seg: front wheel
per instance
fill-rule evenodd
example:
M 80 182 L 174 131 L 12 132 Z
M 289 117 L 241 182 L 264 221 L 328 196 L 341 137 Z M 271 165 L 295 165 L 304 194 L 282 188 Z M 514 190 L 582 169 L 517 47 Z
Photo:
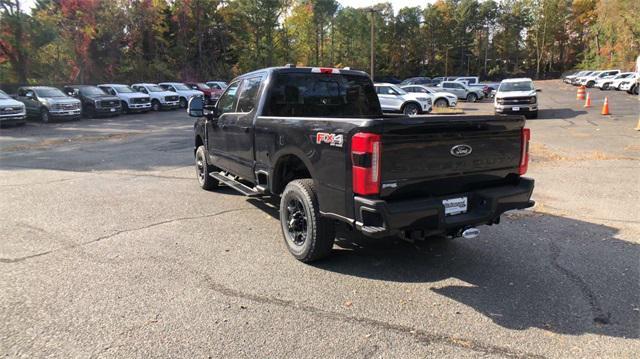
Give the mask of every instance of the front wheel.
M 159 111 L 161 109 L 161 105 L 159 101 L 157 100 L 153 100 L 152 103 L 152 110 L 155 111 Z
M 403 109 L 403 114 L 409 116 L 414 116 L 418 114 L 420 110 L 418 106 L 419 105 L 417 105 L 413 103 L 408 103 L 410 104 L 406 104 Z
M 610 84 L 606 83 L 602 85 L 600 89 L 601 91 L 603 90 L 607 90 L 609 89 L 609 85 Z
M 127 114 L 130 113 L 130 110 L 128 106 L 127 102 L 123 101 L 121 102 L 122 112 Z
M 594 86 L 595 82 L 593 81 L 589 81 L 588 83 L 587 81 L 586 87 L 588 88 L 592 88 Z
M 281 226 L 285 242 L 290 253 L 297 259 L 306 263 L 320 259 L 329 255 L 332 249 L 335 237 L 335 227 L 332 221 L 320 216 L 319 206 L 315 186 L 312 179 L 298 179 L 290 182 L 286 187 L 281 197 L 280 208 L 280 216 Z
M 476 102 L 478 97 L 475 93 L 472 93 L 468 94 L 466 99 L 467 99 L 468 102 Z
M 179 104 L 180 108 L 186 108 L 188 103 L 186 99 L 181 97 L 179 101 Z
M 208 190 L 212 190 L 218 187 L 219 182 L 208 174 L 214 171 L 214 167 L 209 164 L 205 148 L 204 146 L 199 146 L 196 151 L 195 158 L 195 165 L 196 173 L 199 184 L 202 189 Z
M 439 98 L 441 99 L 436 100 L 434 104 L 434 106 L 440 108 L 444 108 L 449 106 L 449 104 L 447 100 L 443 98 Z
M 48 109 L 44 108 L 41 109 L 40 117 L 42 122 L 44 123 L 48 123 L 50 120 L 50 115 Z

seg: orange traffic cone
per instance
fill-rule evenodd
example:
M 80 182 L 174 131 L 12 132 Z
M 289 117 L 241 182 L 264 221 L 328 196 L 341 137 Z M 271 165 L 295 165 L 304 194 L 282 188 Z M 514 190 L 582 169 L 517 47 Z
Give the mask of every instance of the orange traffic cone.
M 587 93 L 586 98 L 585 105 L 584 103 L 584 108 L 590 108 L 591 106 L 591 102 L 590 95 L 591 94 Z
M 579 86 L 577 92 L 577 100 L 584 100 L 585 98 L 585 93 L 586 91 L 584 86 Z
M 636 128 L 635 129 L 636 131 L 640 131 L 640 117 L 639 117 Z
M 602 108 L 601 115 L 610 115 L 609 107 L 608 103 L 608 99 L 609 98 L 605 97 L 605 100 Z

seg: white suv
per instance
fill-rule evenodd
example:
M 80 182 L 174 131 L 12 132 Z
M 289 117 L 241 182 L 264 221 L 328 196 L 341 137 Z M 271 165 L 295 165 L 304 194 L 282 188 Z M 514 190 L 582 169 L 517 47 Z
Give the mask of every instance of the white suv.
M 172 91 L 178 93 L 180 97 L 179 102 L 181 108 L 186 108 L 188 102 L 192 97 L 197 96 L 201 97 L 205 94 L 201 91 L 192 89 L 183 83 L 175 82 L 164 82 L 159 84 L 162 88 L 168 91 Z
M 137 83 L 130 86 L 135 90 L 141 92 L 150 96 L 151 100 L 151 106 L 152 110 L 157 111 L 161 109 L 175 109 L 180 106 L 179 97 L 180 97 L 178 93 L 171 91 L 167 91 L 158 85 L 150 83 Z
M 581 80 L 580 84 L 582 85 L 586 85 L 586 87 L 590 88 L 594 86 L 598 80 L 602 79 L 611 78 L 616 75 L 620 73 L 620 70 L 607 70 L 603 71 L 598 71 L 590 75 L 583 78 L 581 78 Z
M 374 85 L 383 112 L 400 112 L 410 116 L 431 112 L 433 100 L 431 95 L 422 93 L 409 93 L 397 86 L 389 83 L 379 83 Z
M 537 90 L 535 88 L 533 82 L 530 78 L 516 78 L 503 80 L 500 84 L 496 93 L 494 101 L 494 106 L 496 115 L 501 114 L 520 114 L 524 115 L 528 118 L 537 118 L 538 114 Z
M 122 106 L 122 111 L 126 113 L 137 112 L 147 112 L 151 110 L 151 104 L 150 97 L 143 93 L 135 91 L 128 86 L 123 84 L 101 84 L 97 86 L 107 93 L 117 97 L 120 99 Z

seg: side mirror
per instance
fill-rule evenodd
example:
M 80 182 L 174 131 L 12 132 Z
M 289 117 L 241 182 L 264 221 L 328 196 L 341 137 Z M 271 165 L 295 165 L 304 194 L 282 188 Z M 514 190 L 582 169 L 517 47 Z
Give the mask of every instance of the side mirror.
M 194 96 L 189 100 L 187 110 L 189 116 L 194 117 L 203 117 L 204 115 L 204 102 L 202 98 L 197 96 Z

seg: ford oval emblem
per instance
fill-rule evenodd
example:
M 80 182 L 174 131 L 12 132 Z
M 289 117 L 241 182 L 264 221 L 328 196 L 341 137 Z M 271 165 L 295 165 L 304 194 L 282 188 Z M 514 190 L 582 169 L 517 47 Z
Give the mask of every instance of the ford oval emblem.
M 460 144 L 462 145 L 457 145 L 451 148 L 450 152 L 452 156 L 459 157 L 463 157 L 467 156 L 472 153 L 472 147 L 468 145 L 464 144 Z

